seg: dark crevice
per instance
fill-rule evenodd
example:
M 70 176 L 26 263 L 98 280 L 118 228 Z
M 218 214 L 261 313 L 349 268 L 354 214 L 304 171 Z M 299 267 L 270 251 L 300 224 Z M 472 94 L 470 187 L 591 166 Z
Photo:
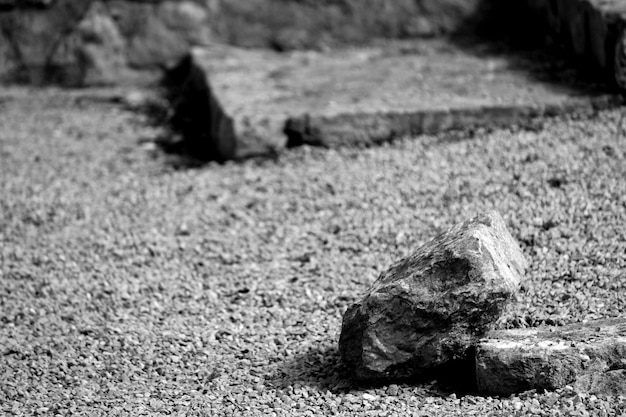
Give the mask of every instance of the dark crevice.
M 310 116 L 307 114 L 299 117 L 292 117 L 288 119 L 282 132 L 287 136 L 287 148 L 291 148 L 307 144 L 317 146 L 323 146 L 323 142 L 320 137 L 319 133 L 311 124 Z
M 475 348 L 471 347 L 468 352 L 466 359 L 460 359 L 446 364 L 437 369 L 437 379 L 439 388 L 445 392 L 454 393 L 458 396 L 467 395 L 478 395 L 476 376 L 475 361 Z

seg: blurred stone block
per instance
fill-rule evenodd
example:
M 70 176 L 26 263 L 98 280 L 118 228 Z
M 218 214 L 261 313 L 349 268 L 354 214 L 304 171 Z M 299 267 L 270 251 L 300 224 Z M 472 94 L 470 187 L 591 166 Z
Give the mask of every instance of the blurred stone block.
M 194 50 L 193 59 L 184 61 L 170 76 L 170 95 L 175 111 L 175 125 L 181 130 L 198 157 L 223 160 L 273 154 L 288 146 L 307 144 L 330 147 L 374 145 L 408 135 L 433 134 L 447 130 L 487 126 L 507 126 L 526 122 L 533 117 L 559 114 L 606 104 L 612 100 L 591 86 L 576 85 L 575 75 L 549 62 L 545 55 L 529 56 L 497 54 L 466 48 L 441 40 L 389 41 L 377 46 L 336 50 L 327 52 L 301 51 L 286 53 L 219 46 Z

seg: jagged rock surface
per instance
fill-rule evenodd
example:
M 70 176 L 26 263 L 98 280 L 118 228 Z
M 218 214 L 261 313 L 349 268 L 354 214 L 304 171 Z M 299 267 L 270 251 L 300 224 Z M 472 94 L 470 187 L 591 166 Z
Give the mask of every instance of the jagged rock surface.
M 480 215 L 448 230 L 420 248 L 412 255 L 400 261 L 381 275 L 361 300 L 349 308 L 344 316 L 339 346 L 343 361 L 355 374 L 358 380 L 375 381 L 413 377 L 452 360 L 465 357 L 470 346 L 489 329 L 490 325 L 497 319 L 517 290 L 527 265 L 520 248 L 509 233 L 501 216 L 492 211 Z
M 578 391 L 599 394 L 626 394 L 626 319 L 596 321 L 559 327 L 548 327 L 504 330 L 489 333 L 487 338 L 480 341 L 476 350 L 476 368 L 477 388 L 481 393 L 506 395 L 532 389 L 543 390 L 552 390 L 571 385 Z

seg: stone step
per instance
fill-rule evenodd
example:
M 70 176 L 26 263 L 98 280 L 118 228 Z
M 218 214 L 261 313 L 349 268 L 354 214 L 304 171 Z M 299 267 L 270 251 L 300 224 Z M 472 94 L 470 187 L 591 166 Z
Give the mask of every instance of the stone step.
M 558 114 L 613 104 L 617 99 L 594 86 L 584 86 L 576 82 L 576 76 L 562 65 L 552 65 L 547 57 L 538 53 L 524 56 L 493 52 L 479 46 L 463 47 L 444 40 L 420 41 L 392 41 L 369 47 L 317 52 L 278 53 L 266 50 L 250 50 L 221 46 L 195 50 L 192 58 L 186 60 L 169 75 L 170 95 L 175 111 L 174 123 L 182 132 L 199 157 L 222 160 L 274 154 L 287 147 L 304 143 L 332 147 L 377 144 L 404 136 L 436 133 L 448 130 L 480 126 L 498 126 L 524 123 L 533 117 Z
M 546 31 L 559 41 L 585 63 L 591 63 L 602 70 L 610 82 L 616 82 L 622 89 L 626 88 L 626 44 L 625 40 L 626 18 L 626 2 L 622 0 L 524 0 L 528 6 L 544 24 Z
M 546 327 L 508 330 L 492 332 L 484 339 L 479 342 L 476 349 L 476 379 L 479 393 L 505 395 L 533 389 L 542 390 L 553 390 L 570 385 L 578 392 L 609 395 L 626 395 L 626 319 L 601 320 L 558 327 Z

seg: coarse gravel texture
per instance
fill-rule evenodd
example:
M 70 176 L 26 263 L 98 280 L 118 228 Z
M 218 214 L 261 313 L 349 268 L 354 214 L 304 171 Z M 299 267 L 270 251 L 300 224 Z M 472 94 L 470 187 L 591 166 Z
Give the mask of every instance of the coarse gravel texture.
M 624 415 L 626 398 L 587 395 L 567 388 L 551 393 L 530 392 L 505 398 L 464 395 L 433 381 L 375 387 L 356 387 L 339 361 L 337 346 L 342 314 L 389 265 L 448 227 L 488 208 L 501 213 L 531 264 L 520 298 L 498 323 L 501 328 L 567 323 L 626 314 L 626 137 L 616 134 L 620 109 L 585 117 L 549 120 L 531 130 L 500 130 L 406 139 L 376 148 L 329 150 L 301 147 L 272 159 L 188 167 L 180 158 L 163 154 L 152 142 L 164 132 L 146 124 L 146 117 L 104 99 L 89 99 L 91 92 L 33 91 L 0 91 L 0 275 L 0 415 L 187 415 L 192 416 L 351 415 L 386 416 L 403 415 Z

